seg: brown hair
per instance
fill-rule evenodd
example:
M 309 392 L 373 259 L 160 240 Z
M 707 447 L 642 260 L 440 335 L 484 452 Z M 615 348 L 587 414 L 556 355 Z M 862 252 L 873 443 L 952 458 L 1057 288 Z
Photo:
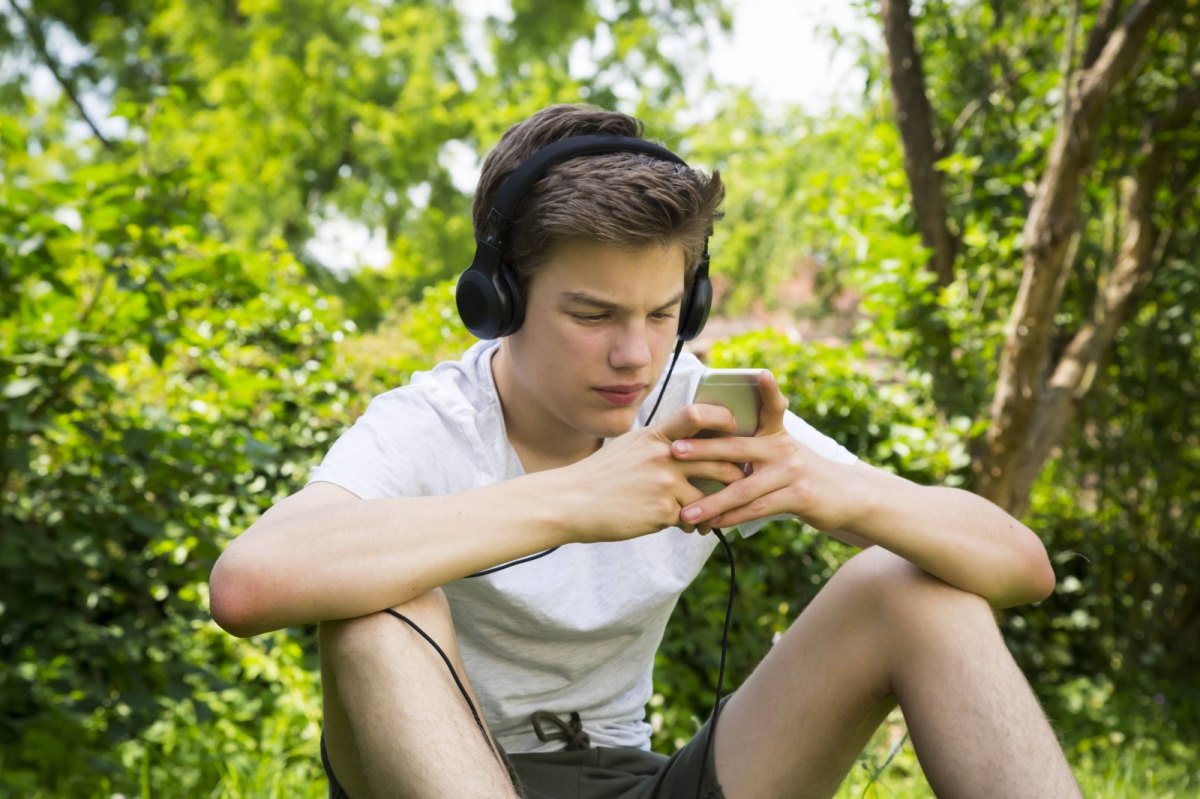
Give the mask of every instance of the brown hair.
M 532 186 L 518 207 L 504 251 L 504 259 L 514 267 L 523 288 L 554 246 L 568 240 L 583 240 L 624 247 L 677 243 L 683 245 L 688 281 L 702 253 L 706 237 L 721 214 L 719 207 L 725 191 L 718 171 L 710 177 L 699 171 L 639 153 L 612 153 L 574 158 L 555 165 Z M 643 138 L 643 124 L 633 117 L 587 105 L 555 105 L 544 109 L 507 130 L 485 160 L 473 204 L 473 221 L 477 238 L 483 229 L 489 210 L 505 178 L 536 151 L 559 140 L 579 135 L 602 134 Z

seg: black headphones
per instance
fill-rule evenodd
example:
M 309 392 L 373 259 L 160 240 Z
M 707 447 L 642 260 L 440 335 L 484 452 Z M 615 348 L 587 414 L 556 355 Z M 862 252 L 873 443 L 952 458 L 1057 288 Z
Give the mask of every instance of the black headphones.
M 556 164 L 580 156 L 618 152 L 641 153 L 685 166 L 685 162 L 666 148 L 638 138 L 609 135 L 583 135 L 560 140 L 539 150 L 521 164 L 505 179 L 489 212 L 484 229 L 476 238 L 477 248 L 472 264 L 460 275 L 456 290 L 457 310 L 467 329 L 479 339 L 493 339 L 512 334 L 520 328 L 524 318 L 524 299 L 515 272 L 502 256 L 512 222 L 520 203 L 532 185 Z M 711 306 L 712 288 L 709 276 L 709 253 L 707 238 L 689 290 L 682 303 L 677 336 L 682 342 L 694 339 L 703 329 Z

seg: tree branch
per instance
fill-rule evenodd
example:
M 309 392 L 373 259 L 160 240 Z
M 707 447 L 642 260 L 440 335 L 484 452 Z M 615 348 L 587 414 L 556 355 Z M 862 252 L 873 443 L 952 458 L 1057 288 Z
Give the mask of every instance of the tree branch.
M 113 150 L 113 145 L 102 133 L 90 117 L 81 102 L 72 80 L 67 76 L 49 51 L 45 37 L 39 23 L 23 10 L 17 0 L 10 0 L 10 4 L 22 22 L 23 26 L 40 58 L 51 73 L 75 108 L 96 137 L 106 149 Z
M 1063 85 L 1064 109 L 1068 103 L 1072 87 L 1072 80 L 1074 73 L 1075 42 L 1078 34 L 1079 20 L 1079 0 L 1073 0 L 1071 7 L 1071 13 L 1069 18 L 1068 27 L 1067 43 L 1063 50 L 1060 63 L 1060 71 L 1062 75 Z
M 1085 112 L 1090 104 L 1103 104 L 1115 86 L 1131 69 L 1148 33 L 1159 15 L 1170 0 L 1141 0 L 1125 16 L 1110 36 L 1093 63 L 1081 73 L 1079 84 L 1080 95 L 1079 101 Z
M 932 253 L 928 266 L 937 276 L 939 285 L 946 286 L 953 281 L 956 243 L 948 227 L 948 215 L 941 173 L 937 168 L 931 107 L 928 100 L 920 55 L 916 48 L 912 21 L 907 0 L 882 0 L 882 15 L 894 106 L 905 153 L 905 167 L 912 191 L 914 210 L 922 242 Z
M 934 156 L 935 160 L 940 160 L 952 153 L 959 137 L 970 121 L 989 101 L 986 94 L 973 99 L 964 106 L 943 139 Z
M 1103 4 L 1099 10 L 1086 46 L 1082 63 L 1082 68 L 1088 68 L 1093 65 L 1099 56 L 1119 15 L 1122 4 L 1121 0 L 1104 0 Z

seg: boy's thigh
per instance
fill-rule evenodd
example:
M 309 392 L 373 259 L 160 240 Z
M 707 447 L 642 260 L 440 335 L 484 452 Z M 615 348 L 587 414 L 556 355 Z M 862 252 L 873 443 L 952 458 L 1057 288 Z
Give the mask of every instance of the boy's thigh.
M 909 641 L 909 629 L 899 618 L 928 607 L 931 592 L 963 595 L 968 600 L 982 602 L 942 583 L 890 552 L 874 546 L 854 556 L 838 570 L 739 687 L 722 713 L 715 740 L 717 770 L 730 797 L 766 799 L 785 796 L 833 796 L 876 729 L 896 705 L 892 677 Z
M 324 713 L 323 758 L 331 784 L 331 795 L 337 795 L 339 783 L 350 796 L 371 795 L 365 764 L 372 764 L 370 772 L 378 794 L 393 795 L 392 786 L 402 785 L 420 795 L 436 795 L 436 790 L 447 789 L 454 795 L 512 796 L 511 782 L 500 766 L 484 732 L 471 713 L 461 691 L 465 688 L 475 709 L 480 705 L 472 690 L 455 639 L 451 615 L 441 591 L 437 589 L 392 610 L 348 620 L 322 623 L 319 630 Z M 435 641 L 454 668 L 454 676 L 437 650 L 406 619 Z

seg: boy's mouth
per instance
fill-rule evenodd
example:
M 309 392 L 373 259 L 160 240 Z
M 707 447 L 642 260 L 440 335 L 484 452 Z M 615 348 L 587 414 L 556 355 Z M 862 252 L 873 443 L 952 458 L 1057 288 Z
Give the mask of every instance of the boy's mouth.
M 642 395 L 645 389 L 645 384 L 620 384 L 598 387 L 594 390 L 608 402 L 615 406 L 627 406 L 638 400 Z

